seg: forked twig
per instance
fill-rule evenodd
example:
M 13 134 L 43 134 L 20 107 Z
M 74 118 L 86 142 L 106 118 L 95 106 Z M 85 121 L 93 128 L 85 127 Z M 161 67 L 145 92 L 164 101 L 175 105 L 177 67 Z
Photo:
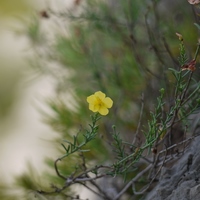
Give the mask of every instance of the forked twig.
M 121 192 L 117 194 L 117 196 L 112 200 L 118 200 L 129 188 L 133 183 L 133 182 L 137 181 L 140 177 L 148 171 L 150 170 L 153 165 L 151 164 L 149 165 L 142 171 L 135 176 L 131 181 L 126 184 L 124 188 L 120 191 Z

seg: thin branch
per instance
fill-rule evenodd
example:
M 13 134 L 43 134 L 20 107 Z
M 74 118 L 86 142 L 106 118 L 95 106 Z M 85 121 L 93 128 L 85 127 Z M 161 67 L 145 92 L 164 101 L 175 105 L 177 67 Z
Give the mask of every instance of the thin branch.
M 94 190 L 88 186 L 84 183 L 80 182 L 79 184 L 83 185 L 85 187 L 92 192 L 98 196 L 101 197 L 106 200 L 107 200 L 113 200 L 103 194 L 101 193 L 99 193 Z M 105 198 L 106 196 L 106 199 Z
M 95 180 L 103 177 L 107 175 L 108 174 L 101 174 L 101 175 L 93 177 L 84 177 L 80 178 L 82 177 L 79 178 L 67 179 L 67 182 L 72 183 L 81 182 L 85 182 Z
M 175 59 L 166 41 L 165 37 L 162 37 L 163 43 L 166 50 L 170 57 L 174 64 L 175 63 L 178 67 L 179 64 L 177 60 L 178 59 Z
M 142 171 L 135 176 L 131 181 L 127 183 L 125 187 L 120 191 L 121 192 L 117 194 L 117 196 L 112 200 L 118 200 L 129 188 L 132 184 L 132 183 L 136 181 L 144 174 L 151 169 L 152 165 L 151 163 L 150 165 L 147 166 L 149 167 L 147 167 Z
M 110 198 L 105 191 L 103 191 L 97 183 L 93 180 L 92 179 L 91 184 L 97 188 L 101 194 L 102 194 L 109 200 L 113 200 L 111 199 Z
M 65 180 L 67 180 L 65 179 L 67 178 L 62 175 L 60 173 L 57 166 L 57 162 L 62 160 L 59 158 L 55 160 L 54 165 L 54 166 L 57 176 Z
M 172 145 L 166 149 L 163 150 L 158 153 L 158 155 L 166 152 L 167 151 L 168 151 L 173 148 L 181 145 L 186 143 L 187 142 L 191 141 L 193 139 L 198 136 L 200 136 L 200 134 L 193 136 L 186 139 L 176 144 Z
M 134 182 L 132 183 L 132 187 L 135 195 L 140 195 L 147 191 L 147 190 L 151 185 L 156 178 L 160 172 L 166 161 L 167 153 L 167 149 L 166 147 L 166 151 L 164 159 L 162 163 L 162 164 L 157 172 L 150 182 L 143 190 L 138 192 L 136 191 Z
M 95 171 L 99 169 L 108 168 L 106 169 L 110 169 L 112 168 L 108 166 L 98 165 L 100 166 L 96 166 L 92 168 L 88 169 L 85 171 L 81 173 L 72 179 L 75 180 L 80 177 L 82 177 L 86 175 L 90 172 Z M 106 173 L 105 175 L 107 175 Z
M 136 141 L 138 138 L 138 136 L 141 125 L 142 118 L 144 109 L 144 95 L 142 92 L 141 99 L 141 107 L 139 119 L 138 126 L 137 124 L 137 129 L 135 134 L 134 139 L 132 143 L 132 145 L 135 145 Z

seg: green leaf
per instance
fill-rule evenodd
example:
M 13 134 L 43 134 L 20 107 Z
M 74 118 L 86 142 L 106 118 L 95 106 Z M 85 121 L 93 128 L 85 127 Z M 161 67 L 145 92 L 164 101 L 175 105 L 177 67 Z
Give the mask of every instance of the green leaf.
M 80 149 L 77 151 L 82 152 L 89 152 L 91 150 L 82 150 Z

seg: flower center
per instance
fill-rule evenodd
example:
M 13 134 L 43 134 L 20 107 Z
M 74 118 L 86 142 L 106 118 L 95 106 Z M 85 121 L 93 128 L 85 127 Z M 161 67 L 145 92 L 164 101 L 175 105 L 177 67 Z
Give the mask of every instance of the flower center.
M 103 104 L 102 100 L 98 97 L 96 98 L 97 102 L 96 100 L 97 105 L 102 106 Z

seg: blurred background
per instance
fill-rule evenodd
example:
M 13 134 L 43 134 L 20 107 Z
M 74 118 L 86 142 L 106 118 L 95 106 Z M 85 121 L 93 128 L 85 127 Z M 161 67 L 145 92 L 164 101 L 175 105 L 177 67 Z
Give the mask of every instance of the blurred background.
M 104 163 L 114 160 L 111 149 L 111 134 L 113 124 L 117 125 L 117 130 L 121 133 L 124 140 L 132 141 L 137 128 L 141 105 L 141 96 L 144 96 L 144 110 L 141 122 L 142 126 L 138 143 L 142 142 L 142 133 L 145 129 L 150 113 L 154 106 L 161 87 L 166 87 L 166 102 L 166 110 L 170 103 L 173 91 L 171 86 L 174 80 L 168 71 L 168 67 L 179 69 L 177 58 L 179 54 L 179 40 L 175 33 L 179 32 L 183 35 L 189 58 L 193 58 L 199 33 L 194 23 L 199 23 L 198 14 L 198 7 L 192 7 L 186 1 L 178 0 L 143 1 L 137 0 L 131 1 L 61 0 L 18 0 L 14 3 L 10 0 L 0 0 L 0 135 L 0 167 L 1 171 L 0 194 L 0 199 L 13 199 L 10 188 L 14 183 L 24 189 L 26 196 L 29 191 L 40 188 L 47 189 L 51 181 L 63 185 L 53 171 L 53 161 L 64 152 L 59 145 L 62 139 L 71 139 L 73 134 L 78 132 L 81 127 L 87 125 L 91 113 L 85 100 L 87 96 L 98 90 L 103 91 L 114 100 L 114 105 L 107 118 L 102 119 L 99 138 L 90 145 L 92 151 L 87 154 L 87 159 L 90 164 L 95 162 Z M 74 170 L 73 166 L 80 158 L 73 159 L 69 158 L 67 168 L 65 162 L 59 167 L 63 174 L 69 174 Z M 193 75 L 198 79 L 199 75 Z
M 10 0 L 1 0 L 0 4 L 0 86 L 0 163 L 1 184 L 0 190 L 5 192 L 5 188 L 13 186 L 15 176 L 20 174 L 25 171 L 29 162 L 37 172 L 38 171 L 46 169 L 44 162 L 44 157 L 49 153 L 53 155 L 54 149 L 51 141 L 55 134 L 51 128 L 43 122 L 41 115 L 41 111 L 47 111 L 48 107 L 45 103 L 46 98 L 50 97 L 54 93 L 53 88 L 53 79 L 49 76 L 44 76 L 32 67 L 32 60 L 34 57 L 34 50 L 29 37 L 26 33 L 29 33 L 29 27 L 32 22 L 40 18 L 40 12 L 51 6 L 58 9 L 64 6 L 69 7 L 73 2 L 69 0 L 63 1 L 20 0 L 14 2 Z M 55 28 L 51 23 L 47 24 L 44 19 L 42 26 L 50 32 L 51 32 L 50 37 L 51 37 Z M 8 197 L 2 195 L 0 199 L 7 199 Z

